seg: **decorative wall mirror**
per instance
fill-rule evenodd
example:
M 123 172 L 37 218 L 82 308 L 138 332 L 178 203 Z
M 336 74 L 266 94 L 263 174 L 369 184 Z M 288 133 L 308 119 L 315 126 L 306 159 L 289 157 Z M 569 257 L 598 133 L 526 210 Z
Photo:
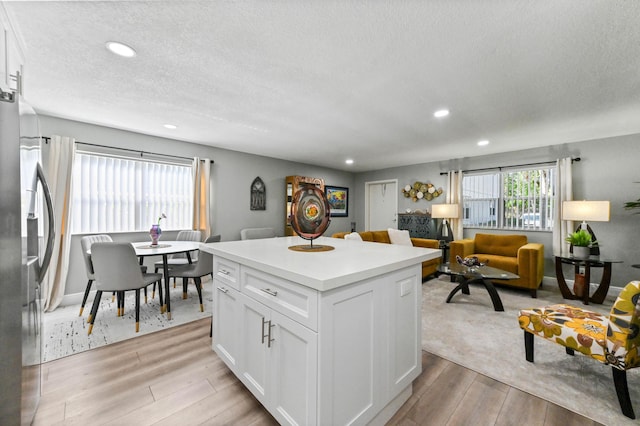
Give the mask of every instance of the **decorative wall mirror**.
M 251 185 L 250 206 L 250 210 L 266 210 L 266 187 L 264 183 L 260 177 L 256 177 Z

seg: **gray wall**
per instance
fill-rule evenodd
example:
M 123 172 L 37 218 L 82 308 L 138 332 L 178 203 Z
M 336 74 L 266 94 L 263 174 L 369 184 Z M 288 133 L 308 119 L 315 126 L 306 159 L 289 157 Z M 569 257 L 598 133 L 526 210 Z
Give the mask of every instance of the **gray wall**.
M 288 175 L 299 175 L 321 177 L 330 185 L 350 187 L 349 218 L 333 218 L 326 235 L 350 229 L 350 222 L 356 222 L 360 231 L 364 228 L 364 190 L 366 182 L 397 178 L 400 188 L 417 180 L 431 183 L 446 190 L 446 177 L 439 174 L 454 169 L 472 169 L 556 160 L 563 157 L 581 157 L 582 161 L 573 164 L 574 199 L 611 200 L 611 222 L 591 224 L 598 237 L 603 255 L 624 261 L 613 266 L 612 285 L 622 286 L 631 280 L 640 278 L 640 270 L 630 266 L 640 263 L 640 251 L 636 242 L 640 237 L 640 215 L 624 210 L 624 202 L 640 198 L 640 179 L 640 170 L 637 164 L 640 159 L 640 134 L 560 145 L 551 147 L 414 165 L 356 174 L 304 164 L 220 149 L 45 116 L 40 116 L 42 134 L 48 136 L 55 134 L 74 137 L 78 141 L 187 157 L 208 157 L 215 161 L 211 171 L 212 179 L 213 205 L 211 214 L 213 233 L 220 233 L 223 241 L 239 239 L 240 228 L 272 226 L 280 236 L 284 234 L 285 198 L 284 177 Z M 66 295 L 74 295 L 74 302 L 85 287 L 86 281 L 78 236 L 73 236 Z M 255 176 L 260 176 L 267 186 L 267 209 L 263 211 L 250 211 L 249 206 L 249 187 Z M 545 247 L 545 276 L 554 277 L 551 232 L 526 232 L 530 241 L 543 243 Z M 431 202 L 422 200 L 415 203 L 398 192 L 399 212 L 409 209 L 430 209 L 431 204 L 445 202 L 446 193 Z M 149 239 L 146 232 L 113 234 L 115 240 L 138 241 Z M 465 237 L 472 237 L 478 229 L 465 229 Z M 600 279 L 600 271 L 596 269 L 592 272 L 594 282 Z M 170 231 L 164 231 L 163 237 L 169 239 L 176 236 Z M 570 278 L 571 270 L 566 269 L 566 277 Z M 153 258 L 146 261 L 152 264 Z
M 600 243 L 602 255 L 624 261 L 613 266 L 612 285 L 623 286 L 629 281 L 640 278 L 640 269 L 631 268 L 631 264 L 640 264 L 640 216 L 624 209 L 624 202 L 640 198 L 640 182 L 640 166 L 640 134 L 560 145 L 551 147 L 510 152 L 501 154 L 466 158 L 440 162 L 426 163 L 357 174 L 352 198 L 355 204 L 354 219 L 360 226 L 364 224 L 364 190 L 366 182 L 388 179 L 398 179 L 400 189 L 405 185 L 417 180 L 431 183 L 446 190 L 446 177 L 439 174 L 448 170 L 473 169 L 549 161 L 567 157 L 580 157 L 581 161 L 573 164 L 573 185 L 574 199 L 611 200 L 611 221 L 590 223 Z M 545 276 L 556 277 L 553 265 L 552 236 L 550 232 L 523 232 L 533 242 L 539 242 L 545 244 Z M 399 192 L 398 196 L 400 212 L 408 208 L 430 209 L 431 204 L 444 203 L 446 193 L 432 202 L 422 200 L 416 203 L 406 198 Z M 477 232 L 501 232 L 465 228 L 464 237 L 472 237 Z M 592 272 L 592 282 L 600 281 L 601 271 L 595 268 Z M 572 277 L 571 269 L 565 269 L 565 277 Z
M 354 176 L 347 172 L 226 150 L 83 123 L 40 115 L 41 132 L 43 136 L 59 135 L 72 137 L 83 142 L 185 157 L 205 157 L 214 160 L 211 171 L 213 204 L 211 212 L 213 234 L 221 234 L 223 241 L 239 239 L 241 229 L 248 227 L 273 227 L 279 236 L 284 235 L 285 210 L 285 175 L 299 175 L 324 178 L 326 184 L 353 188 Z M 86 286 L 86 278 L 79 240 L 82 235 L 74 235 L 72 239 L 69 271 L 65 293 L 74 297 L 65 301 L 71 303 L 77 301 L 79 293 L 83 292 Z M 250 186 L 257 175 L 266 185 L 266 211 L 250 211 Z M 334 217 L 325 235 L 350 229 L 351 217 Z M 111 234 L 115 241 L 144 241 L 149 239 L 147 232 Z M 168 239 L 174 238 L 177 232 L 163 230 L 163 238 Z M 352 201 L 349 206 L 349 214 L 353 216 L 354 206 Z M 159 259 L 147 258 L 148 265 Z

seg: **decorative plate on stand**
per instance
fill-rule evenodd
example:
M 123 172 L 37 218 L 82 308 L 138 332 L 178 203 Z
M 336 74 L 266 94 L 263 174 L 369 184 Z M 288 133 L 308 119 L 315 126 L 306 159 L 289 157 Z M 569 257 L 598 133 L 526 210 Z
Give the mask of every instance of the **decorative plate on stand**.
M 325 232 L 329 225 L 330 221 L 330 206 L 326 197 L 323 191 L 314 186 L 304 186 L 295 193 L 292 201 L 291 212 L 291 225 L 296 234 L 302 238 L 310 241 L 310 245 L 297 245 L 289 247 L 289 250 L 310 252 L 329 251 L 335 248 L 331 246 L 317 245 L 313 246 L 313 240 L 319 237 Z

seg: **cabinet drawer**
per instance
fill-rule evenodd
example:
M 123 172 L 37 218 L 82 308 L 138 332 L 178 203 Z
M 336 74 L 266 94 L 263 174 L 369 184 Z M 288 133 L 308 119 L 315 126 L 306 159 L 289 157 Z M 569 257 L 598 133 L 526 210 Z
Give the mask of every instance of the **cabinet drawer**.
M 240 267 L 238 263 L 229 260 L 218 256 L 214 256 L 213 261 L 213 273 L 215 278 L 220 281 L 232 287 L 239 291 L 240 290 L 239 279 L 239 275 Z
M 243 266 L 241 270 L 241 292 L 282 314 L 298 322 L 314 331 L 317 331 L 318 313 L 318 292 L 314 290 L 291 281 L 285 280 L 266 273 Z

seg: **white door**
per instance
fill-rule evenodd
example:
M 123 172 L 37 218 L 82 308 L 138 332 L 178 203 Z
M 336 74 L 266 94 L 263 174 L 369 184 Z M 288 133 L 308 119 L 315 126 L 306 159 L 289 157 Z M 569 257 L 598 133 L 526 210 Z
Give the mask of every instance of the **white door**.
M 397 228 L 398 194 L 398 185 L 397 180 L 389 180 L 385 181 L 369 182 L 365 184 L 366 188 L 366 201 L 365 223 L 366 230 L 385 230 L 389 228 Z

